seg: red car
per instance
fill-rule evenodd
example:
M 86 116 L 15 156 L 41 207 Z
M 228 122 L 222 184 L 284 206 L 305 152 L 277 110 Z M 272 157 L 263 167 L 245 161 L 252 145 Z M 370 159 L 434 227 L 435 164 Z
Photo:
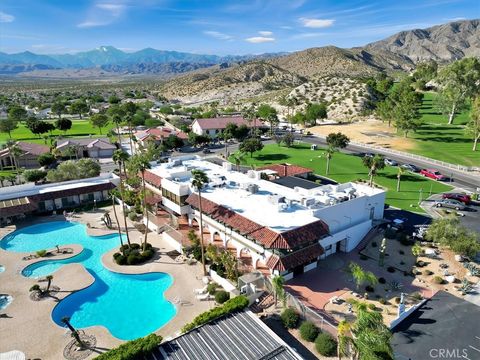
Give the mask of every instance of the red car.
M 445 178 L 446 177 L 436 170 L 432 169 L 422 169 L 420 172 L 421 175 L 435 180 L 444 180 Z
M 458 193 L 445 193 L 441 195 L 443 199 L 453 199 L 461 202 L 465 204 L 465 205 L 469 205 L 471 203 L 471 199 L 470 195 Z

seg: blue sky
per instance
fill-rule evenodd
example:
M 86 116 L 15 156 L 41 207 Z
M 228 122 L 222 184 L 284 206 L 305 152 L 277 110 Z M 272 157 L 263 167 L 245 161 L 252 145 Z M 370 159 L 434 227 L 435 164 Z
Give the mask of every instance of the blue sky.
M 427 0 L 373 1 L 293 0 L 252 0 L 230 1 L 194 0 L 0 0 L 0 51 L 11 53 L 27 50 L 38 53 L 62 53 L 88 50 L 104 45 L 111 45 L 126 51 L 133 51 L 148 47 L 160 49 L 210 54 L 254 54 L 267 52 L 292 51 L 319 46 L 333 45 L 341 47 L 361 46 L 369 42 L 381 39 L 402 30 L 425 27 L 460 19 L 480 18 L 480 0 Z

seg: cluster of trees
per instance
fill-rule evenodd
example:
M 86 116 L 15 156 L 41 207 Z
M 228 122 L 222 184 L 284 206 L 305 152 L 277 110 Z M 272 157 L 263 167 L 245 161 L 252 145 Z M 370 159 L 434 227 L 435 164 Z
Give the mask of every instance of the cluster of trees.
M 406 77 L 386 94 L 385 99 L 378 103 L 376 111 L 377 115 L 390 126 L 393 120 L 395 126 L 398 130 L 403 132 L 405 137 L 407 137 L 409 132 L 417 130 L 420 125 L 421 125 L 419 109 L 422 99 L 422 94 L 416 91 L 413 85 L 413 79 L 409 77 Z
M 63 162 L 55 169 L 49 170 L 46 176 L 47 180 L 53 182 L 58 182 L 79 179 L 94 177 L 98 176 L 100 174 L 101 168 L 98 162 L 94 160 L 88 158 L 84 158 L 77 161 L 70 160 Z
M 448 247 L 457 254 L 474 258 L 479 251 L 480 253 L 480 244 L 478 241 L 476 233 L 461 225 L 459 219 L 451 217 L 445 217 L 447 218 L 435 219 L 426 231 L 425 238 L 427 240 L 432 241 Z

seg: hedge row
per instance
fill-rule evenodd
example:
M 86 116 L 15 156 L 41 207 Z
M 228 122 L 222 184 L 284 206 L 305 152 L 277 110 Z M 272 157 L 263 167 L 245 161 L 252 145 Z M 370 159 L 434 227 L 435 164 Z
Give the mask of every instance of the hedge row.
M 192 322 L 185 325 L 182 329 L 182 333 L 185 333 L 199 326 L 209 322 L 219 317 L 235 312 L 242 310 L 250 304 L 248 300 L 245 296 L 241 295 L 231 299 L 227 301 L 222 305 L 216 307 L 201 314 L 194 318 Z
M 120 346 L 102 354 L 95 358 L 97 360 L 137 360 L 144 359 L 144 357 L 152 352 L 162 341 L 162 337 L 155 334 L 150 334 L 148 336 L 127 342 L 121 345 Z

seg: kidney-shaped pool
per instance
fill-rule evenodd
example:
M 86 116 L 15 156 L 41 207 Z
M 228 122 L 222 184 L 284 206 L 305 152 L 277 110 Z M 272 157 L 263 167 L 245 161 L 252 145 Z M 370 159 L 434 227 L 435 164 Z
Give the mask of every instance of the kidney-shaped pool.
M 102 255 L 108 251 L 120 245 L 119 238 L 117 234 L 94 237 L 87 234 L 85 225 L 73 222 L 66 222 L 62 221 L 38 224 L 20 229 L 4 237 L 0 242 L 0 247 L 8 251 L 21 252 L 30 252 L 45 249 L 53 249 L 56 245 L 77 244 L 82 245 L 84 249 L 81 253 L 68 259 L 60 260 L 46 260 L 35 263 L 23 269 L 23 275 L 29 277 L 42 277 L 53 273 L 65 264 L 76 263 L 82 264 L 95 280 L 92 285 L 67 296 L 56 305 L 52 313 L 52 319 L 58 326 L 63 326 L 61 319 L 66 316 L 71 317 L 71 324 L 78 328 L 85 328 L 90 326 L 101 325 L 107 328 L 113 336 L 123 340 L 135 339 L 146 335 L 156 330 L 171 320 L 176 315 L 176 307 L 164 298 L 164 291 L 173 284 L 173 279 L 169 274 L 160 272 L 135 275 L 129 275 L 112 272 L 104 267 L 101 260 Z

